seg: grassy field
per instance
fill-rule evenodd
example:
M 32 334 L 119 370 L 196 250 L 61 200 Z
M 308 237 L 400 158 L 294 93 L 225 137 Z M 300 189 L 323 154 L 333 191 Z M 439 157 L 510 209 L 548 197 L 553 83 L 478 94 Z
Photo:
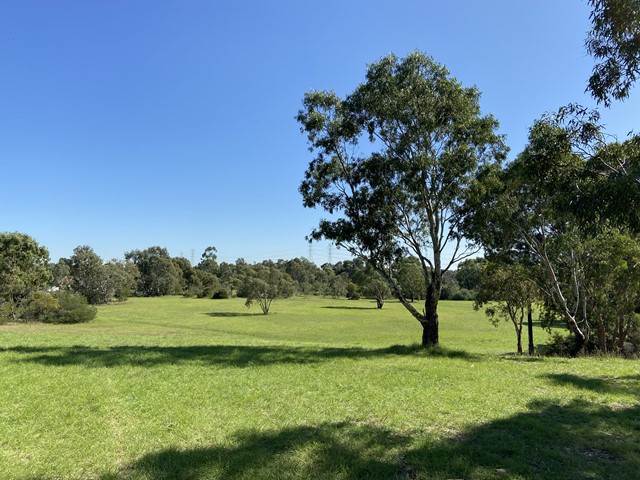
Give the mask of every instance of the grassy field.
M 313 298 L 276 301 L 268 317 L 246 309 L 241 300 L 203 300 L 170 297 L 132 300 L 123 304 L 100 307 L 97 319 L 84 325 L 0 325 L 0 479 L 207 479 L 248 478 L 515 479 L 640 479 L 640 362 L 607 358 L 526 358 L 508 354 L 516 349 L 513 330 L 507 323 L 495 329 L 467 302 L 441 303 L 441 348 L 428 353 L 413 346 L 420 338 L 420 327 L 397 303 L 389 302 L 379 311 L 372 302 Z M 537 327 L 538 341 L 545 340 L 544 332 Z

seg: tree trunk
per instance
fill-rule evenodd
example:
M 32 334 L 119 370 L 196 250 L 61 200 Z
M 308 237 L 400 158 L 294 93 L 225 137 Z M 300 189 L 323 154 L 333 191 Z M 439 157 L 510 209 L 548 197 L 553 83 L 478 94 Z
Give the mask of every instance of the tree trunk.
M 606 337 L 606 331 L 604 321 L 601 314 L 598 318 L 598 334 L 599 346 L 602 354 L 607 354 Z
M 439 343 L 438 332 L 438 315 L 435 311 L 434 314 L 430 319 L 426 319 L 422 324 L 423 329 L 422 336 L 422 347 L 431 347 L 435 346 Z
M 423 327 L 422 342 L 422 347 L 431 347 L 437 345 L 439 342 L 439 322 L 437 308 L 440 290 L 433 282 L 428 286 L 425 304 L 424 322 L 421 322 Z
M 388 282 L 394 292 L 401 303 L 422 326 L 423 330 L 422 337 L 422 346 L 427 347 L 436 346 L 439 342 L 439 334 L 438 336 L 439 325 L 437 307 L 439 301 L 441 288 L 441 275 L 432 274 L 432 281 L 428 284 L 425 302 L 424 314 L 422 314 L 408 301 L 395 281 L 384 268 L 375 268 Z
M 528 352 L 529 356 L 534 355 L 535 351 L 533 336 L 532 304 L 528 304 L 527 317 L 528 339 Z
M 518 355 L 522 355 L 523 354 L 522 343 L 522 329 L 521 327 L 516 329 L 517 337 L 517 353 Z

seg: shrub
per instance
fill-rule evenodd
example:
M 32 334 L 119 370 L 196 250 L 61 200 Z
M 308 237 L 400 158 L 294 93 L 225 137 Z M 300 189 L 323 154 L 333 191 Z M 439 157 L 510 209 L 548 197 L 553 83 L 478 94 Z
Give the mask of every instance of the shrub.
M 43 291 L 36 291 L 28 297 L 21 310 L 21 316 L 23 320 L 46 322 L 55 317 L 59 309 L 59 303 L 57 298 L 50 293 Z
M 570 357 L 575 350 L 575 340 L 573 336 L 567 336 L 557 332 L 554 332 L 548 342 L 538 347 L 538 354 L 545 356 Z
M 360 296 L 359 289 L 358 285 L 353 282 L 349 282 L 346 287 L 346 297 L 351 300 L 356 300 L 360 299 Z
M 96 308 L 88 304 L 86 298 L 81 295 L 68 291 L 61 291 L 56 295 L 59 307 L 55 314 L 43 320 L 52 323 L 81 323 L 89 321 L 95 318 L 97 312 Z
M 214 293 L 212 297 L 214 299 L 227 299 L 229 298 L 229 294 L 227 290 L 225 289 L 220 289 L 215 292 Z

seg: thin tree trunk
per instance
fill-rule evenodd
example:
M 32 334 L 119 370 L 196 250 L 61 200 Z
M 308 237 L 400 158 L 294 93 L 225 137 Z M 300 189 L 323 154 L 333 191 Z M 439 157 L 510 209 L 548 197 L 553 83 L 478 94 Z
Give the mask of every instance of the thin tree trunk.
M 529 303 L 527 311 L 527 317 L 528 339 L 528 352 L 529 356 L 534 355 L 535 351 L 533 335 L 532 305 Z
M 606 338 L 606 331 L 604 321 L 601 314 L 598 318 L 598 335 L 599 345 L 601 353 L 605 354 L 607 353 Z

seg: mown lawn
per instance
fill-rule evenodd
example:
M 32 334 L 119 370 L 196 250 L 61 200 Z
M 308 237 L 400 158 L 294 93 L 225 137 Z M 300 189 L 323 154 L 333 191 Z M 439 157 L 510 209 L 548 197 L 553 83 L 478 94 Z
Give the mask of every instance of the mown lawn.
M 372 302 L 311 298 L 276 301 L 267 317 L 245 308 L 241 300 L 202 300 L 171 297 L 131 300 L 124 304 L 101 307 L 96 321 L 80 325 L 0 325 L 0 479 L 181 479 L 248 478 L 549 479 L 640 479 L 640 362 L 608 358 L 530 358 L 516 356 L 513 329 L 506 323 L 495 330 L 467 301 L 441 303 L 441 349 L 426 353 L 413 345 L 420 339 L 420 327 L 397 303 L 389 302 L 379 311 Z M 542 329 L 535 329 L 540 342 L 546 337 Z

